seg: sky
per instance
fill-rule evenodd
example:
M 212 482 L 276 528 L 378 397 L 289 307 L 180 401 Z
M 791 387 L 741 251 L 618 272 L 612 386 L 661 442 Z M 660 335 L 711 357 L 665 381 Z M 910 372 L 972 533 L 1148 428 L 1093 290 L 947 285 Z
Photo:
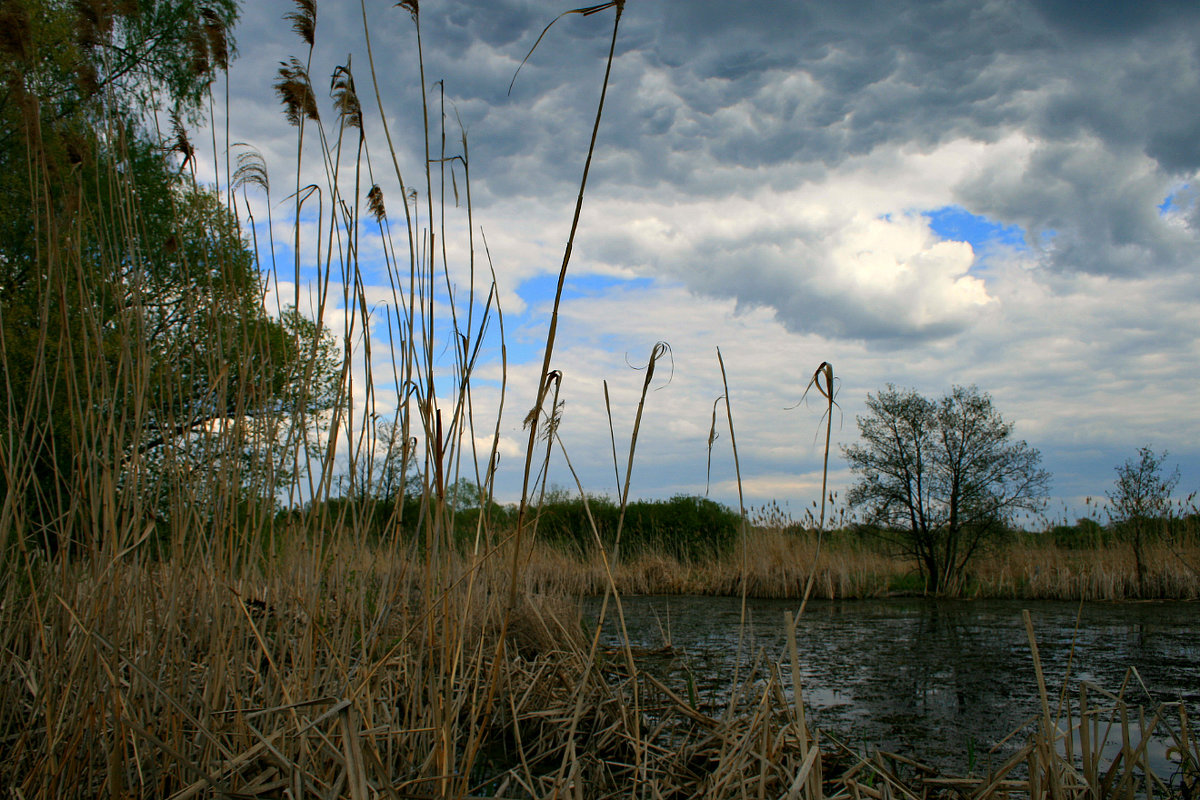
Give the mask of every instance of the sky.
M 744 501 L 751 508 L 776 503 L 798 518 L 819 498 L 824 444 L 821 397 L 803 390 L 819 363 L 831 363 L 838 381 L 828 484 L 842 495 L 853 480 L 839 449 L 854 442 L 867 395 L 891 384 L 937 398 L 958 384 L 980 387 L 1053 475 L 1045 516 L 1073 520 L 1112 487 L 1116 467 L 1149 446 L 1180 470 L 1179 497 L 1200 489 L 1200 203 L 1200 5 L 1193 2 L 1097 2 L 1083 15 L 1067 0 L 748 2 L 628 0 L 620 21 L 614 60 L 558 321 L 553 367 L 562 371 L 563 413 L 550 481 L 573 487 L 567 457 L 588 492 L 614 494 L 624 467 L 648 358 L 657 341 L 670 344 L 645 400 L 631 483 L 634 498 L 703 493 L 737 507 L 738 483 L 723 403 L 710 459 L 709 432 L 725 365 Z M 519 498 L 525 415 L 533 405 L 554 290 L 571 224 L 613 29 L 613 10 L 556 19 L 573 6 L 548 0 L 428 1 L 421 3 L 420 34 L 436 152 L 444 118 L 447 157 L 469 152 L 471 224 L 451 193 L 467 189 L 460 161 L 446 193 L 447 269 L 461 303 L 468 278 L 468 230 L 474 230 L 478 293 L 490 258 L 504 315 L 507 378 L 496 493 L 505 502 Z M 350 63 L 362 102 L 372 171 L 396 226 L 404 209 L 369 69 L 373 62 L 396 165 L 424 194 L 421 85 L 414 20 L 390 2 L 365 1 L 371 51 L 367 51 L 360 3 L 321 1 L 310 71 L 331 143 L 338 132 L 327 89 L 334 67 Z M 309 53 L 284 17 L 295 4 L 263 0 L 243 7 L 226 108 L 219 85 L 214 116 L 219 137 L 255 146 L 271 173 L 276 254 L 289 262 L 297 141 L 272 87 L 281 61 Z M 358 260 L 376 342 L 382 340 L 391 296 L 378 229 L 364 224 Z M 501 371 L 495 324 L 475 370 L 478 419 L 497 404 Z M 301 167 L 301 184 L 325 181 L 311 126 Z M 377 377 L 377 412 L 396 400 L 394 386 Z M 604 390 L 608 386 L 620 470 L 615 468 Z M 254 219 L 265 234 L 267 201 L 253 196 Z M 311 295 L 315 272 L 303 256 L 302 294 Z M 224 166 L 219 150 L 204 162 L 219 183 Z M 282 297 L 297 291 L 291 272 L 275 284 Z M 494 411 L 475 433 L 482 444 L 495 426 Z M 391 373 L 376 346 L 374 376 Z M 316 220 L 309 213 L 301 230 L 315 242 Z M 452 336 L 441 327 L 435 337 L 445 354 Z M 357 353 L 359 381 L 366 380 L 366 354 Z M 354 197 L 350 170 L 342 188 Z

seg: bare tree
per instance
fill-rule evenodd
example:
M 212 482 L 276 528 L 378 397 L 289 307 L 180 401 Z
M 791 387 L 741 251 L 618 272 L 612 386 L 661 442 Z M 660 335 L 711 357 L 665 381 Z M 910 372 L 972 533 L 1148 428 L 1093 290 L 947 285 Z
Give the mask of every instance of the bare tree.
M 952 593 L 960 589 L 965 567 L 984 542 L 1003 531 L 1018 511 L 1039 511 L 1051 476 L 1039 467 L 1040 453 L 1023 441 L 1012 439 L 1012 426 L 995 410 L 990 396 L 974 387 L 956 387 L 938 402 L 892 385 L 867 399 L 868 414 L 857 418 L 861 444 L 843 447 L 843 455 L 859 480 L 848 493 L 849 505 L 866 510 L 867 519 L 916 560 L 932 593 Z
M 1110 501 L 1109 514 L 1117 529 L 1117 534 L 1131 542 L 1134 552 L 1139 590 L 1144 596 L 1146 592 L 1146 569 L 1144 551 L 1146 542 L 1165 527 L 1171 512 L 1171 495 L 1181 479 L 1178 467 L 1171 473 L 1164 474 L 1165 451 L 1158 456 L 1148 447 L 1138 448 L 1138 460 L 1128 459 L 1116 469 L 1117 475 L 1113 489 L 1106 493 Z

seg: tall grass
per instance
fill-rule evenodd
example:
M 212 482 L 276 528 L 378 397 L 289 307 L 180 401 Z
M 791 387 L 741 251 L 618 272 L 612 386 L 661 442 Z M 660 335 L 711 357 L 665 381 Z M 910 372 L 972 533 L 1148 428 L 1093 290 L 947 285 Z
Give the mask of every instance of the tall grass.
M 648 549 L 622 561 L 612 573 L 619 590 L 628 594 L 680 594 L 740 596 L 744 588 L 749 597 L 804 600 L 806 593 L 815 599 L 856 599 L 929 594 L 912 559 L 889 549 L 885 543 L 848 531 L 798 531 L 791 527 L 752 526 L 737 551 L 685 559 L 669 548 Z M 1139 586 L 1134 554 L 1129 544 L 1118 542 L 1079 550 L 1030 537 L 999 546 L 975 559 L 959 595 L 970 598 L 1065 600 L 1200 599 L 1200 578 L 1190 566 L 1200 560 L 1200 546 L 1194 543 L 1161 542 L 1146 548 L 1147 581 Z M 543 542 L 536 548 L 527 568 L 539 588 L 575 596 L 602 593 L 608 577 L 593 553 L 565 550 L 558 544 Z
M 517 722 L 545 707 L 566 675 L 585 692 L 608 689 L 580 660 L 581 625 L 547 599 L 532 605 L 523 591 L 524 522 L 501 538 L 482 514 L 469 536 L 458 530 L 447 490 L 462 472 L 491 494 L 500 419 L 491 428 L 491 452 L 478 452 L 470 384 L 489 326 L 501 323 L 494 283 L 476 284 L 486 273 L 475 245 L 467 146 L 449 152 L 444 131 L 430 128 L 432 98 L 422 92 L 425 155 L 413 182 L 401 169 L 382 102 L 375 105 L 387 143 L 379 162 L 364 130 L 365 105 L 348 62 L 333 73 L 333 109 L 322 110 L 308 72 L 316 42 L 316 5 L 302 1 L 289 17 L 307 54 L 284 61 L 274 85 L 296 134 L 291 260 L 273 248 L 261 260 L 264 285 L 228 285 L 237 248 L 185 254 L 205 277 L 167 299 L 195 317 L 200 358 L 195 371 L 155 374 L 186 353 L 155 353 L 153 299 L 126 264 L 147 247 L 138 194 L 117 120 L 92 155 L 108 193 L 77 192 L 75 213 L 63 219 L 50 208 L 61 187 L 34 125 L 28 126 L 30 218 L 48 278 L 32 305 L 33 375 L 17 376 L 6 358 L 7 407 L 25 411 L 0 445 L 5 481 L 0 647 L 5 654 L 0 706 L 0 781 L 22 797 L 219 795 L 366 796 L 373 792 L 460 797 L 487 790 L 515 765 L 564 759 L 547 734 L 516 744 Z M 303 285 L 314 286 L 314 302 L 279 341 L 212 297 L 257 298 L 288 279 L 296 285 L 291 304 L 304 307 Z M 249 211 L 248 196 L 271 187 L 261 158 L 229 149 L 215 156 L 239 165 L 225 198 Z M 368 301 L 361 250 L 370 227 L 381 236 L 393 301 L 381 309 Z M 465 264 L 449 264 L 445 240 L 459 185 L 465 190 Z M 219 414 L 200 420 L 180 416 L 178 400 L 197 390 Z M 286 353 L 294 395 L 281 395 L 280 376 L 256 367 Z M 425 88 L 419 8 L 401 3 L 412 19 L 418 78 Z M 416 503 L 381 492 L 380 477 L 397 472 Z M 97 255 L 80 246 L 92 228 L 119 232 Z M 537 465 L 533 443 L 542 431 L 540 396 L 532 416 L 527 477 Z M 389 168 L 401 196 L 385 199 L 376 178 Z M 70 455 L 46 465 L 47 442 L 72 444 Z M 384 381 L 398 386 L 401 400 L 389 409 L 377 393 Z M 316 331 L 337 318 L 333 353 Z M 386 348 L 390 375 L 371 374 Z M 181 231 L 188 223 L 178 208 L 168 226 Z M 445 338 L 455 343 L 447 364 L 438 354 Z M 535 661 L 558 652 L 553 673 Z M 381 315 L 392 335 L 374 341 Z M 304 183 L 311 170 L 325 177 L 322 184 Z M 461 293 L 452 276 L 469 276 Z
M 28 128 L 30 217 L 46 279 L 27 313 L 36 356 L 23 376 L 6 360 L 7 405 L 26 411 L 0 443 L 0 465 L 9 488 L 0 517 L 0 783 L 13 798 L 103 797 L 760 797 L 883 796 L 882 783 L 836 778 L 804 717 L 798 689 L 777 663 L 760 662 L 723 717 L 710 717 L 640 667 L 629 647 L 615 659 L 590 638 L 563 589 L 606 592 L 618 614 L 628 571 L 642 569 L 644 586 L 678 571 L 675 562 L 626 562 L 601 542 L 588 586 L 565 587 L 547 576 L 569 571 L 535 536 L 547 453 L 556 440 L 555 322 L 603 107 L 597 110 L 551 318 L 537 397 L 532 399 L 523 493 L 514 527 L 496 525 L 482 512 L 464 532 L 449 494 L 458 477 L 473 478 L 484 509 L 493 493 L 499 424 L 475 418 L 472 378 L 491 325 L 503 326 L 494 278 L 474 239 L 468 149 L 448 150 L 428 93 L 416 0 L 397 4 L 410 17 L 425 136 L 416 178 L 402 170 L 376 79 L 364 4 L 364 30 L 375 109 L 360 96 L 349 62 L 334 71 L 332 111 L 322 111 L 308 73 L 316 43 L 316 5 L 302 0 L 289 16 L 305 54 L 284 61 L 275 86 L 296 132 L 295 174 L 289 182 L 293 255 L 268 243 L 259 264 L 271 286 L 294 281 L 293 304 L 303 306 L 302 283 L 315 287 L 310 317 L 294 317 L 283 338 L 214 302 L 244 296 L 245 286 L 231 285 L 230 248 L 183 254 L 203 262 L 200 282 L 167 298 L 200 338 L 156 354 L 154 297 L 128 264 L 147 246 L 137 187 L 125 167 L 131 157 L 115 119 L 95 154 L 107 193 L 61 217 L 47 200 L 61 188 L 35 129 Z M 800 581 L 810 545 L 767 536 L 743 540 L 737 570 L 741 593 L 783 591 Z M 261 159 L 226 147 L 226 200 L 249 214 L 248 195 L 271 186 Z M 371 305 L 360 258 L 371 228 L 379 233 L 392 292 L 390 305 Z M 466 264 L 450 264 L 445 243 L 455 212 L 446 197 L 462 186 Z M 831 593 L 863 592 L 869 575 L 816 573 Z M 179 401 L 198 390 L 217 414 L 199 421 L 181 413 Z M 80 246 L 95 227 L 121 232 L 98 257 Z M 623 2 L 578 9 L 585 16 L 611 11 L 615 44 Z M 377 113 L 385 142 L 369 141 L 363 116 Z M 69 458 L 47 461 L 45 442 L 71 443 Z M 154 365 L 194 357 L 191 371 L 158 373 Z M 384 197 L 380 176 L 389 169 L 401 196 Z M 335 318 L 334 349 L 313 333 Z M 384 381 L 400 388 L 394 408 L 382 399 Z M 324 183 L 304 184 L 310 163 Z M 636 440 L 630 443 L 625 486 L 632 471 Z M 376 339 L 380 314 L 392 336 Z M 372 373 L 385 351 L 388 375 Z M 438 342 L 454 341 L 445 362 Z M 260 368 L 277 361 L 288 375 Z M 451 277 L 466 272 L 465 291 Z

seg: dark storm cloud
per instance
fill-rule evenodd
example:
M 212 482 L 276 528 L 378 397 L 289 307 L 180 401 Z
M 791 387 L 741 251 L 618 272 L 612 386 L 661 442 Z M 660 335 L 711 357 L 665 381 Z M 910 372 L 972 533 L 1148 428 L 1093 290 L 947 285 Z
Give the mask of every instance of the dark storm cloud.
M 987 142 L 1015 130 L 1038 141 L 1038 153 L 1017 179 L 990 186 L 982 177 L 963 187 L 961 198 L 973 211 L 1023 225 L 1035 239 L 1053 232 L 1057 245 L 1044 251 L 1046 263 L 1064 269 L 1124 275 L 1194 264 L 1196 229 L 1169 228 L 1155 211 L 1172 181 L 1186 181 L 1200 168 L 1200 13 L 1196 4 L 1103 4 L 1080 14 L 1076 3 L 1027 4 L 1015 3 L 816 4 L 788 19 L 762 6 L 739 16 L 727 40 L 772 48 L 777 62 L 812 79 L 811 101 L 801 114 L 793 107 L 755 104 L 755 125 L 720 138 L 707 152 L 715 162 L 767 165 L 790 158 L 832 165 L 891 143 L 927 149 L 960 136 Z M 688 4 L 668 40 L 716 29 L 725 4 Z M 680 69 L 698 81 L 721 73 L 720 65 L 732 59 L 725 47 L 714 47 L 715 56 Z M 763 77 L 745 74 L 726 90 L 731 97 L 754 93 Z M 772 62 L 770 55 L 756 53 L 745 61 Z
M 1029 25 L 1019 14 L 998 15 L 971 4 L 787 4 L 713 3 L 665 4 L 655 56 L 647 55 L 647 63 L 669 63 L 680 91 L 698 113 L 710 114 L 761 91 L 791 72 L 808 77 L 806 91 L 777 106 L 756 107 L 760 124 L 786 123 L 790 133 L 786 148 L 759 148 L 754 157 L 814 159 L 833 164 L 889 141 L 919 141 L 928 145 L 963 132 L 980 136 L 1004 117 L 998 99 L 1037 84 L 1037 74 L 992 68 L 1002 56 L 1051 45 L 1053 40 L 1030 31 L 1019 37 L 1011 32 Z M 703 102 L 694 100 L 699 85 Z
M 842 146 L 825 154 L 826 159 L 861 151 L 886 140 L 934 142 L 963 132 L 982 136 L 999 124 L 1035 124 L 1045 136 L 1087 128 L 1126 144 L 1135 136 L 1147 141 L 1161 132 L 1161 121 L 1178 141 L 1200 126 L 1177 102 L 1185 97 L 1196 100 L 1197 33 L 1200 16 L 1195 4 L 1090 4 L 1085 15 L 1072 2 L 1032 4 L 959 2 L 763 4 L 697 2 L 661 5 L 659 60 L 669 63 L 684 82 L 717 78 L 727 81 L 727 97 L 745 96 L 769 79 L 768 70 L 799 71 L 811 76 L 821 96 L 812 119 L 797 131 L 797 143 L 812 130 L 842 123 Z M 1020 97 L 1025 92 L 1046 93 L 1044 103 L 1030 107 Z M 1108 32 L 1103 38 L 1085 34 L 1101 30 Z M 1180 166 L 1200 167 L 1194 158 Z
M 620 152 L 592 191 L 654 191 L 665 182 L 692 196 L 750 192 L 768 183 L 778 188 L 789 180 L 813 179 L 851 159 L 887 146 L 929 150 L 960 137 L 989 143 L 1016 131 L 1037 143 L 1027 168 L 990 184 L 984 174 L 959 187 L 958 197 L 971 211 L 1026 228 L 1035 246 L 1052 234 L 1056 245 L 1039 250 L 1045 264 L 1059 269 L 1121 275 L 1177 269 L 1192 262 L 1197 230 L 1168 226 L 1155 210 L 1166 194 L 1200 169 L 1200 17 L 1191 5 L 1108 4 L 1074 15 L 1066 3 L 848 3 L 774 4 L 695 2 L 631 5 L 601 145 Z M 565 139 L 538 135 L 554 128 L 537 122 L 524 128 L 528 145 L 550 149 L 557 164 L 570 162 Z M 656 97 L 639 91 L 638 81 L 657 69 L 667 85 Z M 560 115 L 586 117 L 585 104 L 554 107 Z M 576 170 L 564 170 L 561 181 L 572 182 Z M 520 192 L 518 176 L 505 189 Z
M 1194 22 L 1200 10 L 1192 0 L 1161 0 L 1157 2 L 1142 2 L 1126 0 L 1101 0 L 1088 3 L 1085 8 L 1073 0 L 1041 0 L 1033 3 L 1034 7 L 1052 29 L 1071 39 L 1121 39 L 1155 27 L 1176 24 L 1182 19 Z
M 940 201 L 1026 230 L 1035 256 L 1052 269 L 1124 276 L 1188 268 L 1196 262 L 1197 232 L 1194 208 L 1171 222 L 1158 213 L 1158 204 L 1200 172 L 1200 16 L 1195 3 L 1099 3 L 1083 12 L 1066 0 L 757 3 L 699 0 L 627 3 L 589 194 L 592 199 L 747 198 L 767 187 L 778 193 L 826 180 L 848 163 L 882 151 L 929 152 L 954 141 L 993 142 L 1023 136 L 1031 143 L 1026 162 L 977 169 Z M 451 151 L 457 152 L 457 118 L 466 126 L 473 160 L 473 196 L 481 212 L 497 204 L 569 208 L 576 192 L 611 32 L 612 14 L 562 17 L 546 34 L 508 92 L 515 71 L 542 31 L 567 4 L 511 1 L 482 4 L 464 1 L 422 5 L 427 83 L 443 80 Z M 724 242 L 702 282 L 686 258 L 710 256 L 698 241 L 683 258 L 631 251 L 626 262 L 660 269 L 699 290 L 774 306 L 795 330 L 810 324 L 787 297 L 820 295 L 836 329 L 869 330 L 868 336 L 914 336 L 910 326 L 876 331 L 854 309 L 863 297 L 834 290 L 819 270 L 837 269 L 819 240 L 784 227 L 782 253 L 811 254 L 806 269 L 768 271 L 767 286 L 741 279 L 754 245 Z M 402 141 L 413 140 L 421 123 L 413 28 L 407 13 L 386 4 L 368 9 L 385 102 Z M 324 2 L 317 31 L 336 43 L 313 73 L 316 85 L 362 36 L 358 5 Z M 941 336 L 949 322 L 933 320 L 915 332 Z M 360 87 L 367 83 L 365 57 L 354 56 Z M 251 53 L 269 68 L 284 55 Z M 267 25 L 275 37 L 287 25 Z M 270 5 L 275 19 L 287 8 Z M 246 13 L 267 15 L 264 5 Z

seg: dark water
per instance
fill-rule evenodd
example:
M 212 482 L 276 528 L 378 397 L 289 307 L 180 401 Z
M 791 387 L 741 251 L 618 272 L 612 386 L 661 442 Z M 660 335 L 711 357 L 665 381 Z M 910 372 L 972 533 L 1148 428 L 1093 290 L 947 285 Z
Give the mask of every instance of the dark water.
M 1153 708 L 1160 702 L 1182 699 L 1192 719 L 1200 719 L 1200 604 L 1178 602 L 1090 603 L 1081 607 L 1074 602 L 890 600 L 811 602 L 796 627 L 804 697 L 812 723 L 851 744 L 882 747 L 959 774 L 967 772 L 969 753 L 977 753 L 976 771 L 998 764 L 1028 737 L 1021 736 L 989 757 L 988 749 L 1039 713 L 1038 686 L 1021 609 L 1030 610 L 1053 707 L 1066 679 L 1072 701 L 1078 700 L 1078 682 L 1084 679 L 1116 693 L 1133 667 L 1150 693 L 1133 678 L 1125 697 Z M 790 671 L 783 612 L 799 610 L 797 602 L 749 600 L 746 626 L 740 625 L 741 601 L 736 598 L 682 597 L 635 597 L 622 599 L 631 645 L 654 648 L 672 645 L 674 656 L 644 667 L 667 673 L 679 687 L 692 675 L 702 700 L 716 708 L 726 701 L 736 665 L 743 679 L 752 663 L 778 662 L 786 683 Z M 604 633 L 609 644 L 619 644 L 611 606 Z M 1169 769 L 1162 741 L 1155 748 L 1156 770 Z M 599 603 L 587 606 L 593 621 Z

